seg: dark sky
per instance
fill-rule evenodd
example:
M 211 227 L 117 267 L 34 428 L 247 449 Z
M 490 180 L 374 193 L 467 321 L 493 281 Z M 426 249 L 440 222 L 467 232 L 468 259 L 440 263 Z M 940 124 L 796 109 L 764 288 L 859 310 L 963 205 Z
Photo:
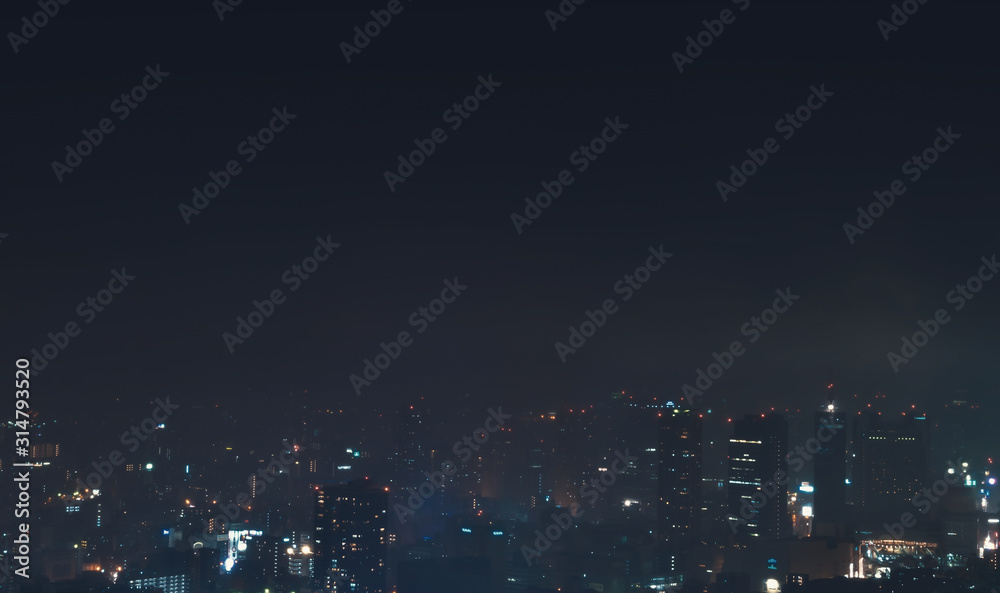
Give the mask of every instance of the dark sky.
M 139 417 L 153 395 L 281 407 L 281 393 L 304 389 L 332 401 L 358 401 L 347 378 L 401 331 L 414 331 L 407 318 L 454 277 L 470 287 L 362 395 L 375 409 L 423 396 L 441 401 L 470 392 L 487 405 L 572 402 L 617 390 L 669 398 L 741 334 L 739 328 L 787 287 L 802 298 L 707 391 L 704 402 L 738 414 L 772 406 L 814 406 L 827 382 L 929 405 L 965 388 L 984 401 L 997 394 L 996 364 L 1000 279 L 987 285 L 896 375 L 885 355 L 947 303 L 944 296 L 998 250 L 996 3 L 929 0 L 885 41 L 875 23 L 892 13 L 891 2 L 752 2 L 743 12 L 732 2 L 586 2 L 553 32 L 543 14 L 557 3 L 411 3 L 348 65 L 338 47 L 386 4 L 245 1 L 220 22 L 209 0 L 138 7 L 132 2 L 70 2 L 26 44 L 3 54 L 2 202 L 0 256 L 4 279 L 1 359 L 11 365 L 78 316 L 76 305 L 106 286 L 112 269 L 124 267 L 137 278 L 52 361 L 34 386 L 52 416 L 86 414 Z M 282 272 L 312 253 L 316 237 L 329 235 L 341 247 L 232 355 L 220 337 L 281 282 Z M 630 127 L 521 235 L 510 218 L 588 142 L 615 116 Z M 489 75 L 502 84 L 407 180 L 390 193 L 382 174 L 442 122 L 442 113 Z M 187 226 L 177 208 L 237 154 L 237 145 L 284 106 L 297 117 Z M 781 148 L 724 204 L 714 184 L 771 136 Z M 117 126 L 76 170 L 58 182 L 50 164 L 107 116 Z M 909 188 L 870 229 L 849 244 L 843 226 L 896 178 Z M 621 307 L 564 365 L 553 347 L 609 297 Z M 671 57 L 725 8 L 735 9 L 735 21 L 680 74 Z M 962 137 L 915 183 L 899 169 L 949 125 Z M 625 303 L 612 287 L 660 245 L 674 257 Z M 170 75 L 125 119 L 119 121 L 109 105 L 157 64 Z M 820 84 L 835 94 L 789 140 L 781 139 L 773 123 L 803 103 Z M 37 5 L 19 0 L 3 5 L 4 32 L 16 30 Z

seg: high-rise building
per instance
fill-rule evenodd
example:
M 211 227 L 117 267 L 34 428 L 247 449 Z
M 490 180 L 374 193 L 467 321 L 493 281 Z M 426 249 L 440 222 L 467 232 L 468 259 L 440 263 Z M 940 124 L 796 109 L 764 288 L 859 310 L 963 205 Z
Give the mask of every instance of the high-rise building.
M 201 547 L 191 551 L 188 560 L 193 593 L 199 593 L 216 590 L 215 586 L 220 573 L 219 568 L 219 549 Z
M 414 405 L 407 405 L 397 409 L 394 419 L 392 433 L 395 449 L 394 453 L 396 469 L 396 478 L 408 482 L 425 466 L 427 453 L 423 444 L 427 428 L 427 411 L 425 405 L 421 401 Z
M 788 502 L 787 481 L 788 466 L 787 461 L 788 422 L 782 414 L 772 414 L 765 416 L 747 415 L 743 420 L 735 420 L 733 434 L 729 441 L 729 474 L 728 495 L 729 523 L 738 527 L 736 532 L 742 536 L 770 539 L 780 539 L 789 534 L 790 522 L 787 507 Z
M 814 535 L 827 535 L 829 524 L 834 524 L 844 521 L 846 516 L 847 490 L 847 443 L 846 416 L 831 402 L 824 405 L 824 409 L 816 413 L 814 419 L 814 435 L 833 433 L 831 437 L 824 444 L 820 438 L 821 446 L 814 456 L 813 505 L 813 515 Z
M 286 547 L 277 536 L 263 535 L 250 539 L 248 546 L 246 564 L 251 567 L 254 576 L 266 583 L 271 584 L 277 582 L 278 578 L 284 574 L 284 568 L 281 563 Z
M 897 420 L 889 420 L 874 412 L 859 422 L 857 429 L 855 466 L 852 473 L 855 484 L 856 505 L 867 511 L 889 511 L 897 513 L 912 508 L 911 498 L 926 485 L 929 469 L 929 435 L 926 418 L 922 416 L 904 415 Z
M 314 511 L 315 533 L 315 575 L 325 591 L 349 591 L 353 593 L 383 593 L 386 588 L 386 576 L 388 489 L 375 486 L 370 480 L 365 479 L 338 485 L 316 486 Z
M 702 503 L 702 415 L 686 406 L 675 406 L 670 402 L 659 414 L 659 460 L 657 469 L 659 498 L 657 517 L 662 569 L 672 574 L 679 574 L 690 570 L 690 553 L 700 533 L 699 522 Z

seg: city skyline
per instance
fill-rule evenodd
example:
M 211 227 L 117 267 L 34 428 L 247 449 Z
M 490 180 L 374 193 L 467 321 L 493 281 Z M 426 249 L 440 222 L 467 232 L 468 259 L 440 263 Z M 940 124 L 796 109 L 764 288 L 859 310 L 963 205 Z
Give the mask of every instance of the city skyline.
M 0 150 L 6 200 L 0 200 L 0 261 L 5 277 L 0 353 L 16 377 L 1 431 L 0 593 L 344 593 L 531 593 L 931 591 L 1000 590 L 993 417 L 1000 415 L 996 336 L 1000 321 L 1000 265 L 993 176 L 1000 119 L 994 40 L 1000 6 L 981 0 L 794 3 L 788 0 L 546 1 L 481 5 L 384 0 L 345 4 L 216 0 L 156 4 L 18 0 L 3 11 L 5 132 Z

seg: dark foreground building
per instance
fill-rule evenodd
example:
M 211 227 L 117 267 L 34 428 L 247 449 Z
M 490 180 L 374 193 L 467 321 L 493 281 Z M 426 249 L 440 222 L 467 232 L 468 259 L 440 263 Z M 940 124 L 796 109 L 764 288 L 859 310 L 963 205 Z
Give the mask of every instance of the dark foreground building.
M 386 489 L 377 487 L 368 480 L 360 480 L 341 485 L 317 486 L 315 498 L 315 536 L 316 578 L 320 587 L 327 591 L 351 591 L 355 593 L 383 593 L 386 589 L 387 528 L 388 494 Z

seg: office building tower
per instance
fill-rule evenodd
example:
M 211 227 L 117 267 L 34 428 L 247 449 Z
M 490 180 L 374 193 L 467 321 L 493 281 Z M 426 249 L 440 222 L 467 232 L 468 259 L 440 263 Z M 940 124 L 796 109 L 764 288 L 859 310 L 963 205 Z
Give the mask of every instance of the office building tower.
M 414 405 L 407 405 L 397 409 L 393 422 L 392 434 L 393 438 L 396 478 L 408 483 L 416 473 L 423 469 L 426 463 L 427 452 L 423 444 L 428 427 L 426 423 L 427 413 L 426 408 L 422 401 Z
M 702 415 L 686 406 L 675 406 L 668 402 L 668 406 L 661 410 L 659 419 L 658 504 L 658 532 L 662 569 L 672 574 L 679 574 L 691 569 L 690 553 L 700 533 L 699 522 L 702 503 Z
M 788 465 L 787 460 L 788 421 L 779 414 L 762 415 L 750 415 L 734 422 L 733 434 L 729 442 L 728 521 L 742 537 L 773 539 L 783 538 L 790 533 L 790 522 L 787 510 L 788 499 L 787 484 Z
M 353 593 L 383 593 L 386 588 L 386 575 L 388 493 L 386 488 L 379 488 L 366 479 L 339 485 L 318 486 L 315 492 L 315 528 L 314 545 L 316 577 L 324 591 L 349 591 Z
M 927 485 L 929 466 L 929 435 L 926 418 L 922 416 L 904 415 L 891 420 L 873 412 L 859 422 L 853 473 L 855 485 L 856 505 L 865 510 L 898 513 L 912 509 L 911 497 Z
M 814 419 L 814 434 L 821 445 L 814 458 L 813 505 L 813 515 L 814 535 L 828 535 L 829 524 L 836 524 L 846 520 L 847 487 L 847 444 L 846 415 L 838 411 L 834 403 L 824 404 L 824 409 L 816 413 Z

